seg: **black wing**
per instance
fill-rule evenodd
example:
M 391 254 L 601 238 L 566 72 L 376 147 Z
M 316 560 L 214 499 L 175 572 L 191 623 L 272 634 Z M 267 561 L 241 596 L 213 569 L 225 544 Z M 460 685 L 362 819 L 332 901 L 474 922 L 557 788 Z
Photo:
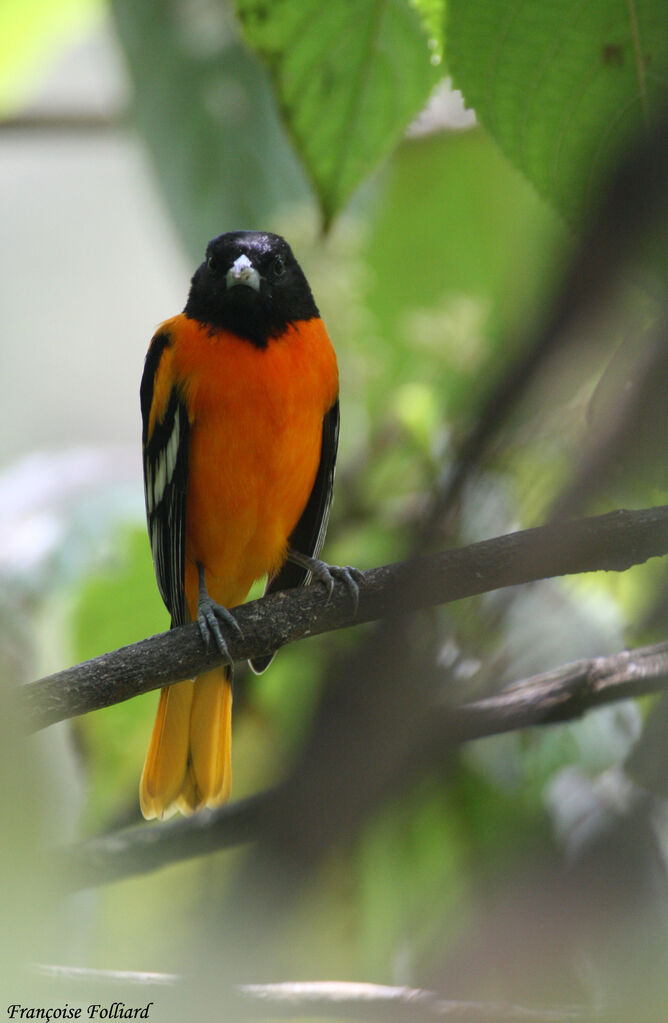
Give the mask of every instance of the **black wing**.
M 155 571 L 159 590 L 172 619 L 172 627 L 186 623 L 188 619 L 184 590 L 186 497 L 188 470 L 189 436 L 190 425 L 187 409 L 177 386 L 171 391 L 163 417 L 154 423 L 152 433 L 148 435 L 148 426 L 153 397 L 155 376 L 163 353 L 169 342 L 169 335 L 159 334 L 153 340 L 147 356 L 140 390 L 143 425 L 143 457 L 144 483 L 148 530 Z
M 301 517 L 289 538 L 290 548 L 314 558 L 318 558 L 324 543 L 332 500 L 339 431 L 339 404 L 338 398 L 325 415 L 323 421 L 320 461 L 311 493 Z M 269 593 L 307 585 L 312 575 L 309 571 L 287 561 L 279 572 L 269 580 L 264 593 Z M 265 670 L 274 655 L 250 659 L 251 669 L 258 673 Z

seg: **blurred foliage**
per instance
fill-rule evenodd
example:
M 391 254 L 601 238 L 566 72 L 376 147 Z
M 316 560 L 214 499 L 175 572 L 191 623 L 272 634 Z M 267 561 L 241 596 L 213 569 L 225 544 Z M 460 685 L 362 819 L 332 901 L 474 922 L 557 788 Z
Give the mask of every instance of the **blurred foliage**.
M 156 183 L 195 265 L 209 237 L 235 227 L 270 227 L 288 236 L 306 271 L 340 357 L 343 435 L 326 557 L 369 567 L 403 557 L 428 495 L 495 378 L 510 364 L 543 314 L 574 242 L 558 214 L 577 224 L 622 142 L 658 101 L 666 59 L 666 4 L 654 2 L 466 3 L 436 0 L 318 3 L 203 0 L 110 0 L 113 20 L 135 89 L 134 124 L 152 157 Z M 620 769 L 643 728 L 638 707 L 623 704 L 566 726 L 477 742 L 442 767 L 399 789 L 370 820 L 351 848 L 337 850 L 295 912 L 279 951 L 285 974 L 418 983 L 439 974 L 439 956 L 456 965 L 477 923 L 507 888 L 513 905 L 551 885 L 530 887 L 531 870 L 556 878 L 573 848 L 571 837 L 614 817 L 625 796 Z M 550 582 L 459 603 L 421 616 L 415 628 L 434 638 L 446 698 L 484 692 L 575 658 L 619 650 L 624 644 L 665 635 L 645 618 L 666 572 L 659 562 L 608 578 Z M 561 359 L 553 360 L 511 422 L 501 452 L 464 492 L 456 540 L 475 541 L 543 518 L 572 471 L 598 403 L 590 401 L 613 350 L 648 314 L 647 300 L 634 294 L 607 318 L 583 325 Z M 239 853 L 226 853 L 114 886 L 101 895 L 88 959 L 93 966 L 181 970 L 212 941 L 200 919 L 235 881 Z M 262 678 L 239 675 L 235 708 L 234 796 L 277 782 L 288 769 L 309 725 L 327 666 L 358 642 L 360 629 L 286 648 Z M 85 659 L 166 628 L 143 524 L 116 524 L 104 565 L 92 558 L 75 587 L 70 623 L 74 659 Z M 88 788 L 81 829 L 99 830 L 137 818 L 137 786 L 156 698 L 153 694 L 76 721 L 76 747 Z M 446 66 L 485 126 L 398 139 L 444 69 L 437 63 L 443 46 Z M 481 963 L 480 991 L 498 999 L 515 997 L 494 957 Z M 647 504 L 660 493 L 653 478 L 640 478 L 632 499 Z M 576 986 L 552 989 L 565 1001 L 597 984 L 581 979 Z M 614 406 L 617 397 L 603 388 L 597 402 Z M 605 507 L 620 503 L 613 487 Z M 322 237 L 322 216 L 332 229 Z
M 15 2 L 4 1 L 0 6 L 0 114 L 12 111 L 28 93 L 36 74 L 52 52 L 70 41 L 73 35 L 85 33 L 98 18 L 103 8 L 101 0 L 22 0 Z
M 76 661 L 86 660 L 168 628 L 169 623 L 166 612 L 156 591 L 150 554 L 145 532 L 126 529 L 114 535 L 116 556 L 86 578 L 77 595 L 72 617 L 73 639 L 73 655 Z M 74 725 L 87 766 L 88 806 L 85 822 L 88 828 L 98 829 L 132 805 L 137 791 L 137 765 L 141 764 L 155 711 L 155 694 L 146 694 L 136 700 L 116 705 L 103 714 L 95 713 L 77 721 Z
M 110 0 L 114 20 L 135 89 L 134 117 L 151 155 L 167 204 L 193 260 L 198 260 L 208 239 L 226 230 L 262 228 L 277 209 L 304 199 L 306 183 L 277 119 L 267 76 L 241 43 L 231 14 L 225 3 L 187 2 L 165 4 L 162 0 Z
M 481 398 L 481 383 L 490 372 L 492 354 L 508 361 L 507 343 L 522 342 L 548 295 L 568 241 L 563 226 L 520 176 L 510 168 L 491 141 L 478 130 L 451 134 L 436 134 L 402 144 L 385 178 L 385 189 L 373 211 L 366 252 L 369 265 L 369 303 L 376 315 L 383 348 L 382 394 L 402 381 L 418 379 L 432 387 L 441 407 L 447 406 L 449 420 L 476 406 Z
M 420 962 L 429 962 L 437 942 L 452 942 L 466 921 L 476 882 L 470 867 L 470 858 L 492 856 L 497 864 L 513 857 L 516 840 L 535 841 L 535 815 L 519 800 L 486 780 L 479 771 L 462 768 L 453 787 L 444 777 L 425 778 L 406 798 L 398 800 L 370 823 L 357 852 L 355 875 L 359 905 L 359 935 L 356 953 L 369 976 L 381 982 L 387 975 L 387 963 L 393 963 L 397 980 L 411 977 Z
M 108 557 L 104 568 L 87 577 L 79 593 L 79 605 L 74 623 L 74 640 L 78 657 L 82 660 L 90 659 L 118 646 L 134 642 L 148 635 L 165 630 L 170 626 L 167 614 L 155 589 L 150 551 L 144 531 L 127 529 L 114 537 L 115 556 Z M 114 609 L 113 617 L 109 615 L 110 607 Z

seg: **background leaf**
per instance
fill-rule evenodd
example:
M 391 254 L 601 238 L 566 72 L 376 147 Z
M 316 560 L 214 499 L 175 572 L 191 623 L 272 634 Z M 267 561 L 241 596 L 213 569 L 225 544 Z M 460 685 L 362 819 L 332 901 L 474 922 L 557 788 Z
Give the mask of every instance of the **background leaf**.
M 82 33 L 94 23 L 101 9 L 101 0 L 25 0 L 21 3 L 11 3 L 6 1 L 0 5 L 0 112 L 7 113 L 29 93 L 30 87 L 62 43 L 76 33 Z
M 427 37 L 417 13 L 405 0 L 342 0 L 335 4 L 324 4 L 317 0 L 276 0 L 271 5 L 262 0 L 237 0 L 236 6 L 249 44 L 266 60 L 272 74 L 283 118 L 316 190 L 326 225 L 353 191 L 385 155 L 423 105 L 441 73 L 430 61 Z
M 445 55 L 455 83 L 509 158 L 525 173 L 541 194 L 551 200 L 568 220 L 574 222 L 594 199 L 603 173 L 627 142 L 656 115 L 668 100 L 668 5 L 662 0 L 560 0 L 548 4 L 540 0 L 519 0 L 511 5 L 491 0 L 449 0 Z
M 378 351 L 373 354 L 384 372 L 372 397 L 386 404 L 388 394 L 403 382 L 420 380 L 437 391 L 439 407 L 460 410 L 470 401 L 478 402 L 481 366 L 495 352 L 505 359 L 509 339 L 520 338 L 542 305 L 568 238 L 560 220 L 503 158 L 487 134 L 480 129 L 458 133 L 444 133 L 405 141 L 397 150 L 385 178 L 385 192 L 375 205 L 365 254 L 370 266 L 368 300 L 377 318 Z M 391 285 L 399 275 L 400 287 Z
M 232 229 L 263 229 L 278 209 L 308 195 L 307 186 L 276 115 L 267 76 L 238 40 L 238 33 L 225 4 L 202 5 L 198 12 L 188 3 L 166 4 L 153 0 L 137 4 L 129 0 L 112 0 L 111 7 L 135 87 L 135 118 L 147 145 L 176 226 L 198 263 L 205 244 L 214 235 Z

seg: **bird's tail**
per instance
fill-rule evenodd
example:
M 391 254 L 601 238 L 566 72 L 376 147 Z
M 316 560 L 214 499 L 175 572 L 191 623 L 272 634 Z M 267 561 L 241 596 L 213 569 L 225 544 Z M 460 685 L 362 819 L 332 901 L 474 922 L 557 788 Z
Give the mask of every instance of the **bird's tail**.
M 231 667 L 213 669 L 191 681 L 186 681 L 163 688 L 140 784 L 140 804 L 144 818 L 164 817 L 176 808 L 189 815 L 204 806 L 213 807 L 225 802 L 229 798 L 231 783 L 231 742 L 232 674 Z

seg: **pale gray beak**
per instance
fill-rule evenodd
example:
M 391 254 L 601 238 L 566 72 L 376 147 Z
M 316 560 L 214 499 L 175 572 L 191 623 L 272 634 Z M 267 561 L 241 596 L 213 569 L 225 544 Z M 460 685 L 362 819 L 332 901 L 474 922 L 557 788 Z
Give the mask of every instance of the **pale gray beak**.
M 261 280 L 261 276 L 248 257 L 242 253 L 234 262 L 226 274 L 226 287 L 230 288 L 237 285 L 245 285 L 259 292 Z

